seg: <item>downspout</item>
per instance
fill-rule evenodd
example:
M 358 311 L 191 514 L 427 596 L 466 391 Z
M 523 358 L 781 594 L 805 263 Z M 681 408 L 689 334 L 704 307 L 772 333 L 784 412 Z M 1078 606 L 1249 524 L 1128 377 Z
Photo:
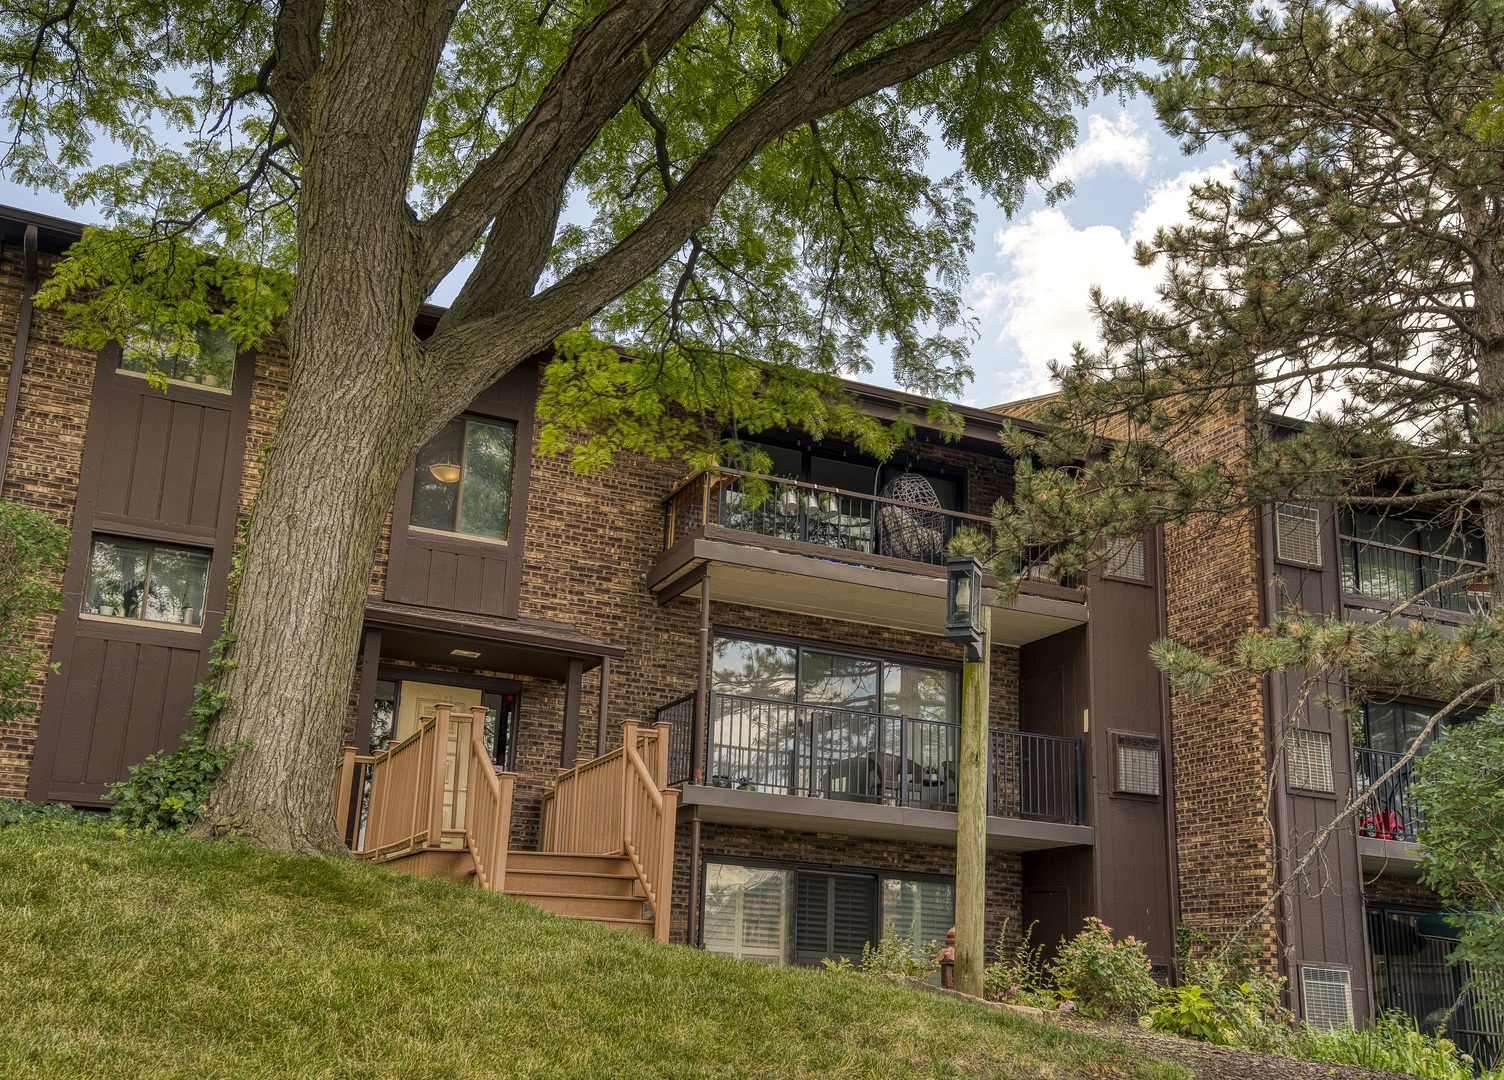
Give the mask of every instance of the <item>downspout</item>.
M 690 829 L 690 890 L 687 935 L 686 944 L 690 947 L 699 947 L 699 926 L 701 883 L 700 859 L 701 855 L 701 831 L 700 808 L 698 803 L 691 808 L 692 814 Z
M 1264 716 L 1267 744 L 1271 751 L 1270 766 L 1274 770 L 1275 794 L 1272 818 L 1275 846 L 1275 888 L 1280 891 L 1289 878 L 1288 853 L 1288 811 L 1289 796 L 1278 753 L 1279 737 L 1287 704 L 1283 672 L 1264 675 Z M 1260 627 L 1269 627 L 1278 601 L 1269 555 L 1274 549 L 1271 535 L 1272 515 L 1260 507 L 1255 538 L 1257 563 L 1261 580 L 1258 589 Z M 1294 1012 L 1299 996 L 1284 939 L 1294 924 L 1289 894 L 1283 891 L 1278 900 L 1276 938 L 1279 973 L 1284 977 L 1290 1006 Z
M 38 231 L 36 225 L 26 225 L 23 241 L 24 265 L 23 296 L 18 319 L 17 335 L 8 384 L 3 416 L 0 420 L 0 487 L 3 487 L 17 414 L 24 367 L 31 329 L 34 297 L 39 278 L 37 257 Z
M 1170 961 L 1172 982 L 1178 983 L 1182 974 L 1179 970 L 1178 933 L 1181 921 L 1178 855 L 1178 828 L 1175 795 L 1173 727 L 1171 721 L 1171 699 L 1168 676 L 1161 672 L 1159 680 L 1161 708 L 1161 744 L 1163 749 L 1166 823 L 1165 837 L 1172 930 Z M 1168 625 L 1165 533 L 1161 525 L 1156 538 L 1159 551 L 1157 599 L 1157 619 L 1158 639 L 1163 640 L 1169 637 Z

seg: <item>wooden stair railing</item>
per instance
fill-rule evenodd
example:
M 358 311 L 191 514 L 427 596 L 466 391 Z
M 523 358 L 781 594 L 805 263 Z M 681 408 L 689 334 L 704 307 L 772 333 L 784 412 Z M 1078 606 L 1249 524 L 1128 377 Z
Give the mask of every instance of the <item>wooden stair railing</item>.
M 352 840 L 352 851 L 364 858 L 396 857 L 414 851 L 454 847 L 462 843 L 474 862 L 478 884 L 496 892 L 503 887 L 515 774 L 497 772 L 483 741 L 486 708 L 479 706 L 455 716 L 451 705 L 438 704 L 432 717 L 422 717 L 417 731 L 397 745 L 366 757 L 347 747 L 337 768 L 334 807 L 336 827 Z M 363 833 L 360 827 L 362 810 L 365 816 Z M 369 788 L 366 792 L 367 763 L 369 767 Z
M 572 769 L 559 771 L 552 790 L 545 793 L 539 851 L 552 853 L 626 856 L 630 861 L 653 914 L 655 938 L 668 941 L 678 790 L 667 787 L 669 722 L 642 731 L 634 720 L 623 723 L 623 745 L 594 759 L 578 761 Z

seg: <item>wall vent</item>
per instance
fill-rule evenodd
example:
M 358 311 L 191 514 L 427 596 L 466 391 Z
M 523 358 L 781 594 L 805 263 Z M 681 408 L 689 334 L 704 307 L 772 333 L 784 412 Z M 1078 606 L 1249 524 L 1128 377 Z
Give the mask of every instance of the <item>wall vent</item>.
M 1161 764 L 1160 741 L 1154 737 L 1117 734 L 1116 739 L 1116 792 L 1155 796 L 1161 795 Z
M 1353 1024 L 1351 974 L 1345 969 L 1303 966 L 1301 970 L 1302 1008 L 1304 1019 L 1314 1027 L 1329 1031 L 1344 1027 L 1351 1028 Z
M 1145 541 L 1141 539 L 1120 539 L 1109 542 L 1106 549 L 1105 571 L 1108 575 L 1142 582 L 1147 580 Z
M 1327 793 L 1335 792 L 1332 762 L 1332 741 L 1330 733 L 1293 727 L 1287 734 L 1285 750 L 1288 785 L 1292 788 Z
M 1302 563 L 1318 567 L 1323 565 L 1319 526 L 1320 522 L 1319 511 L 1314 507 L 1293 503 L 1280 503 L 1275 510 L 1275 523 L 1277 558 L 1282 561 Z

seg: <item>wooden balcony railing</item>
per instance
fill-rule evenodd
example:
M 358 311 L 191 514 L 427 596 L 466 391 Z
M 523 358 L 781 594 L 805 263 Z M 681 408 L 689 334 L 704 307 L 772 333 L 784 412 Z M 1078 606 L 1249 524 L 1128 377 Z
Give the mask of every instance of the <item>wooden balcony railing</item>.
M 631 721 L 623 723 L 623 743 L 617 749 L 559 772 L 552 790 L 545 793 L 539 851 L 591 855 L 623 855 L 629 858 L 654 917 L 655 936 L 661 941 L 668 941 L 678 791 L 668 786 L 668 723 L 644 731 Z
M 504 881 L 507 844 L 515 775 L 497 772 L 483 741 L 486 708 L 479 706 L 455 715 L 450 705 L 439 704 L 433 716 L 421 718 L 417 731 L 401 742 L 373 755 L 361 755 L 347 747 L 337 767 L 334 806 L 336 826 L 357 855 L 368 858 L 390 857 L 411 851 L 443 848 L 468 850 L 474 862 L 478 881 L 485 889 L 500 890 Z

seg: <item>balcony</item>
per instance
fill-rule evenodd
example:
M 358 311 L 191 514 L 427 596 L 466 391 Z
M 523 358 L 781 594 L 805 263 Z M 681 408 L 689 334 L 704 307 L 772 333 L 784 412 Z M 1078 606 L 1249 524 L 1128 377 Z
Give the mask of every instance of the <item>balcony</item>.
M 954 844 L 959 724 L 804 703 L 711 693 L 706 736 L 698 737 L 693 693 L 657 710 L 657 720 L 670 723 L 669 777 L 684 788 L 683 805 L 700 805 L 702 820 Z M 989 733 L 988 847 L 1017 851 L 1091 843 L 1092 830 L 1083 826 L 1082 751 L 1078 740 L 995 729 Z
M 664 500 L 664 551 L 648 575 L 648 586 L 665 603 L 708 578 L 714 600 L 933 634 L 941 631 L 944 602 L 944 558 L 947 544 L 961 527 L 989 530 L 990 519 L 921 502 L 884 497 L 715 466 L 686 479 Z M 1027 573 L 1012 601 L 1000 601 L 989 588 L 986 599 L 993 608 L 993 640 L 1015 647 L 1079 625 L 1088 619 L 1084 592 L 1044 579 L 1037 569 Z
M 1489 614 L 1490 600 L 1485 563 L 1456 553 L 1440 555 L 1409 543 L 1391 543 L 1363 534 L 1356 522 L 1348 522 L 1339 537 L 1342 556 L 1341 574 L 1345 617 L 1355 621 L 1374 621 L 1402 608 L 1406 617 L 1421 618 L 1444 624 L 1461 622 L 1471 616 Z M 1453 546 L 1460 546 L 1472 555 L 1476 546 L 1453 541 Z
M 1412 774 L 1409 762 L 1404 765 L 1392 776 L 1384 778 L 1403 756 L 1399 753 L 1357 747 L 1354 751 L 1355 763 L 1355 781 L 1360 795 L 1376 789 L 1358 812 L 1357 829 L 1359 852 L 1365 871 L 1372 873 L 1387 871 L 1398 876 L 1417 876 L 1419 872 L 1419 857 L 1414 847 L 1421 818 L 1411 795 Z

